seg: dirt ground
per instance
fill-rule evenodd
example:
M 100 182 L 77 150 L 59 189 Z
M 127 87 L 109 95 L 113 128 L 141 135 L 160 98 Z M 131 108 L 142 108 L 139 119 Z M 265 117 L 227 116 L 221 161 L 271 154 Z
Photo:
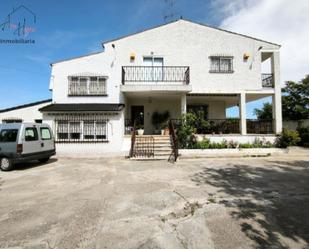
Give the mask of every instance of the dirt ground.
M 53 159 L 47 164 L 27 164 L 18 166 L 16 170 L 9 172 L 0 172 L 0 248 L 137 248 L 141 249 L 180 248 L 309 248 L 309 156 L 296 157 L 287 157 L 210 159 L 182 160 L 174 164 L 163 161 L 144 162 L 121 159 L 75 159 L 65 158 Z

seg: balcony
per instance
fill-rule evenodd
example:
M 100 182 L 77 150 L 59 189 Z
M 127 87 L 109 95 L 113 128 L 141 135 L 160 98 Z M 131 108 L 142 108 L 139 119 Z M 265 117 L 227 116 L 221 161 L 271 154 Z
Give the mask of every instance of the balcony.
M 147 84 L 156 83 L 173 83 L 184 84 L 188 85 L 190 81 L 190 67 L 176 66 L 123 66 L 122 69 L 122 84 L 133 83 L 144 83 L 142 84 L 149 83 Z
M 190 92 L 193 88 L 189 85 L 190 81 L 190 68 L 185 66 L 122 66 L 122 81 L 121 92 L 156 92 Z
M 272 88 L 274 87 L 273 74 L 262 74 L 262 87 L 265 88 Z

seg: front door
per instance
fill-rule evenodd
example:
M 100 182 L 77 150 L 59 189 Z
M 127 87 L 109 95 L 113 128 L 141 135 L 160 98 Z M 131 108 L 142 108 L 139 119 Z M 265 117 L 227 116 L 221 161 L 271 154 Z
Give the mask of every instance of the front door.
M 131 106 L 131 119 L 133 124 L 135 120 L 135 123 L 137 127 L 140 126 L 144 126 L 144 106 Z

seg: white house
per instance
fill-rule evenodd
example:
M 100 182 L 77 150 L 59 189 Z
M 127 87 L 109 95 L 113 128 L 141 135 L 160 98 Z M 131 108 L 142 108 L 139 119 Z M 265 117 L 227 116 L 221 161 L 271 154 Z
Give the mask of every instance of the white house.
M 0 123 L 24 122 L 31 122 L 42 123 L 43 118 L 43 114 L 39 111 L 39 109 L 47 105 L 52 103 L 52 99 L 46 99 L 48 100 L 44 100 L 40 101 L 17 106 L 0 110 Z
M 49 123 L 53 128 L 58 142 L 58 152 L 91 153 L 119 152 L 130 148 L 130 136 L 126 135 L 135 119 L 143 126 L 146 135 L 154 134 L 156 130 L 151 120 L 153 113 L 168 111 L 171 119 L 179 119 L 189 109 L 201 109 L 205 111 L 205 118 L 220 127 L 230 122 L 228 129 L 217 130 L 208 135 L 212 139 L 220 139 L 228 137 L 241 141 L 251 141 L 256 137 L 262 136 L 272 139 L 276 133 L 280 133 L 282 129 L 279 45 L 259 39 L 181 19 L 170 23 L 113 40 L 103 42 L 103 51 L 76 58 L 61 61 L 51 64 L 52 68 L 50 86 L 52 93 L 52 104 L 40 109 L 43 113 L 44 121 Z M 271 95 L 273 106 L 273 120 L 262 123 L 246 119 L 246 103 L 263 98 Z M 226 108 L 239 106 L 239 119 L 226 120 Z M 262 62 L 270 60 L 270 72 L 263 74 Z

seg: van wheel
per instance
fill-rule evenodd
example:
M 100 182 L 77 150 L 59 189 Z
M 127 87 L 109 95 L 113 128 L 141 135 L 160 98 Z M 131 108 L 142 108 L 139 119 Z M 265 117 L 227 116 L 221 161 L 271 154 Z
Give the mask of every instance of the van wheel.
M 37 160 L 42 163 L 46 163 L 50 158 L 49 157 L 48 158 L 44 158 Z
M 9 158 L 3 157 L 5 158 L 1 158 L 0 162 L 0 166 L 1 170 L 6 171 L 8 171 L 12 169 L 13 168 L 13 164 L 11 159 Z

